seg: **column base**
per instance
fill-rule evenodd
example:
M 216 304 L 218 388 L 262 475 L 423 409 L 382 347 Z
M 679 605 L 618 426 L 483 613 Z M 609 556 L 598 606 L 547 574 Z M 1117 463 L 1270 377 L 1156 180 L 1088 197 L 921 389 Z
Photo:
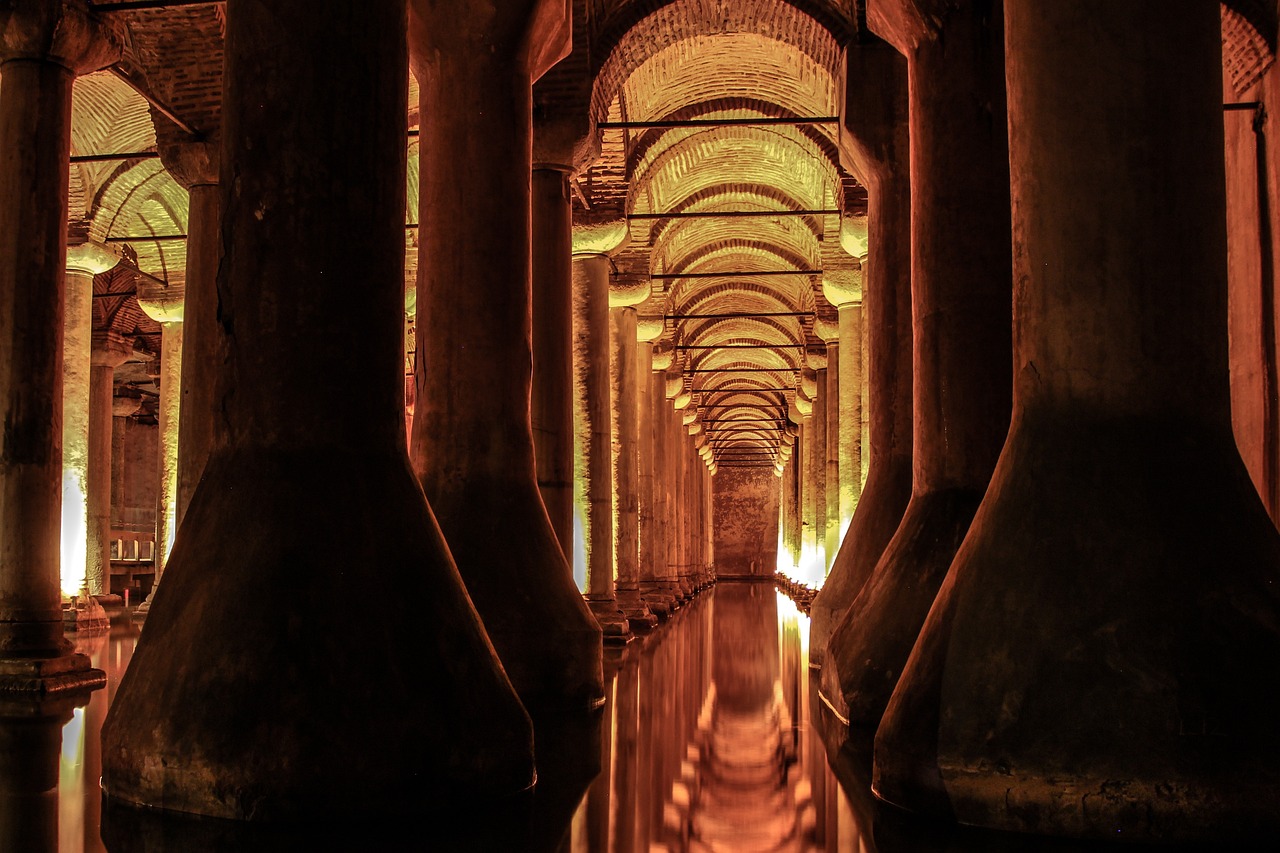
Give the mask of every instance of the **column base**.
M 587 604 L 601 629 L 604 643 L 610 645 L 624 645 L 634 639 L 629 620 L 619 607 L 616 601 L 613 597 L 595 599 L 587 598 Z
M 347 452 L 324 446 L 294 450 L 268 446 L 224 450 L 211 458 L 191 503 L 139 643 L 102 729 L 103 787 L 108 796 L 128 803 L 235 820 L 307 821 L 340 813 L 348 817 L 418 814 L 424 802 L 465 804 L 478 798 L 515 796 L 533 783 L 533 728 L 489 642 L 403 451 Z M 367 697 L 356 705 L 331 702 L 335 685 L 350 696 Z
M 911 457 L 890 457 L 882 463 L 873 465 L 849 528 L 835 557 L 830 574 L 812 599 L 810 609 L 810 650 L 819 665 L 825 658 L 826 648 L 834 632 L 844 620 L 847 612 L 869 582 L 902 524 L 912 496 Z
M 63 608 L 63 628 L 65 633 L 76 633 L 81 636 L 109 632 L 110 624 L 108 614 L 101 604 L 91 596 L 81 596 Z
M 98 689 L 106 684 L 106 674 L 101 670 L 92 668 L 88 655 L 75 652 L 52 658 L 0 658 L 0 696 L 31 697 L 37 698 Z
M 1228 431 L 1166 416 L 1114 417 L 1064 408 L 1017 416 L 987 494 L 936 598 L 875 735 L 874 772 L 876 795 L 902 807 L 992 829 L 1097 838 L 1221 844 L 1280 834 L 1280 732 L 1274 722 L 1280 703 L 1280 537 L 1257 496 Z
M 661 622 L 669 619 L 676 606 L 674 599 L 661 582 L 657 581 L 641 582 L 641 595 L 649 609 Z
M 911 499 L 896 535 L 891 539 L 871 578 L 837 623 L 825 650 L 820 691 L 823 700 L 848 721 L 851 736 L 864 739 L 862 746 L 869 749 L 874 734 L 940 587 L 974 517 L 982 495 L 976 491 L 955 489 L 925 493 Z M 822 599 L 820 594 L 814 602 L 814 610 Z
M 627 618 L 633 632 L 646 632 L 657 625 L 658 619 L 648 607 L 638 588 L 617 589 L 617 601 L 619 607 Z

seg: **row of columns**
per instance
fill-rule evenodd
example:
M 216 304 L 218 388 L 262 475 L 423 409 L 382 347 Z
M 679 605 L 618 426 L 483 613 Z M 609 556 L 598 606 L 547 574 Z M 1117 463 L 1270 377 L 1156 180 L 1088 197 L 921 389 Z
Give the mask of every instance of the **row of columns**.
M 847 94 L 843 146 L 870 193 L 872 230 L 865 303 L 870 325 L 873 454 L 866 491 L 827 584 L 814 602 L 813 647 L 825 649 L 820 687 L 834 723 L 872 763 L 874 792 L 900 806 L 981 826 L 1082 836 L 1201 841 L 1262 837 L 1280 827 L 1274 758 L 1280 749 L 1270 710 L 1279 707 L 1280 605 L 1270 591 L 1280 573 L 1280 539 L 1250 481 L 1232 437 L 1227 363 L 1226 266 L 1219 7 L 1210 0 L 1157 10 L 1096 0 L 946 4 L 923 0 L 871 0 L 867 18 L 894 46 L 858 43 L 846 50 L 847 78 L 883 81 L 881 96 Z
M 654 342 L 662 334 L 662 323 L 640 319 L 636 306 L 648 298 L 648 288 L 623 288 L 609 284 L 610 260 L 604 253 L 581 253 L 573 257 L 575 410 L 575 559 L 582 567 L 586 598 L 609 642 L 625 642 L 634 632 L 648 630 L 711 579 L 710 518 L 706 508 L 709 474 L 685 430 L 681 413 L 670 403 L 679 393 L 668 393 L 667 371 L 673 363 L 670 351 L 654 355 Z M 688 483 L 697 479 L 696 492 Z

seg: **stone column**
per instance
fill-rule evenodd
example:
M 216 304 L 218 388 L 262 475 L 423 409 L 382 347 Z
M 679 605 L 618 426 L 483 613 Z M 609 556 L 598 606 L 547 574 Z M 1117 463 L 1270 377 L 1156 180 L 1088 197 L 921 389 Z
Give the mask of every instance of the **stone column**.
M 532 83 L 568 47 L 567 7 L 563 0 L 522 0 L 497 7 L 458 0 L 431 2 L 412 0 L 410 26 L 420 90 L 421 134 L 417 380 L 413 441 L 415 468 L 494 646 L 525 705 L 533 711 L 593 707 L 602 698 L 601 631 L 575 585 L 538 491 L 530 416 L 532 349 L 530 216 L 532 120 Z
M 637 325 L 638 340 L 636 370 L 638 413 L 637 431 L 639 575 L 641 593 L 648 608 L 658 618 L 665 619 L 669 616 L 672 603 L 665 590 L 661 578 L 662 568 L 658 559 L 661 533 L 657 508 L 658 470 L 656 466 L 655 406 L 661 397 L 657 374 L 653 371 L 654 342 L 664 331 L 664 322 L 659 318 L 641 320 Z
M 670 457 L 672 488 L 673 538 L 671 553 L 671 562 L 681 590 L 685 599 L 692 597 L 696 590 L 690 576 L 689 563 L 689 534 L 687 461 L 690 450 L 683 422 L 682 408 L 689 404 L 689 393 L 685 392 L 675 398 L 675 406 L 669 419 Z
M 679 607 L 679 588 L 671 572 L 668 543 L 672 533 L 670 483 L 667 473 L 669 450 L 669 438 L 666 426 L 669 409 L 666 394 L 666 371 L 674 361 L 674 350 L 664 349 L 654 353 L 651 360 L 649 428 L 652 432 L 652 456 L 651 460 L 654 515 L 650 545 L 655 587 L 652 594 L 656 600 L 666 603 L 669 613 Z M 642 530 L 642 548 L 644 543 Z
M 582 556 L 586 579 L 585 599 L 600 626 L 606 642 L 626 642 L 632 635 L 627 618 L 618 607 L 614 589 L 613 480 L 611 433 L 612 395 L 609 372 L 609 259 L 604 254 L 578 255 L 573 258 L 575 409 L 575 506 L 582 534 Z
M 304 821 L 328 817 L 419 813 L 424 801 L 439 805 L 525 790 L 533 782 L 532 729 L 492 650 L 410 466 L 404 441 L 402 332 L 407 61 L 404 7 L 392 3 L 352 4 L 295 0 L 229 0 L 222 163 L 230 180 L 222 181 L 225 256 L 218 275 L 219 319 L 233 328 L 218 382 L 228 435 L 211 456 L 191 503 L 142 637 L 104 725 L 104 789 L 112 797 L 144 805 L 232 819 Z M 349 704 L 330 702 L 335 682 L 353 696 L 376 696 L 353 727 Z M 362 330 L 360 359 L 338 345 L 354 328 Z M 351 607 L 357 593 L 377 606 Z
M 159 485 L 154 563 L 155 570 L 154 583 L 150 594 L 134 614 L 145 619 L 161 581 L 177 532 L 177 526 L 180 406 L 182 401 L 184 286 L 172 284 L 168 286 L 139 282 L 138 302 L 142 310 L 161 325 L 161 350 L 159 384 L 158 426 L 160 446 L 159 459 Z
M 573 425 L 572 224 L 569 184 L 570 167 L 539 164 L 532 172 L 532 298 L 534 306 L 532 332 L 533 366 L 531 417 L 539 491 L 566 561 L 573 564 Z
M 0 415 L 4 424 L 0 447 L 0 528 L 5 534 L 0 554 L 0 685 L 7 691 L 45 693 L 103 685 L 105 674 L 90 668 L 88 657 L 73 653 L 63 635 L 59 576 L 60 554 L 63 401 L 58 391 L 61 385 L 72 86 L 75 74 L 105 66 L 119 56 L 119 42 L 80 6 L 34 2 L 8 6 L 0 21 L 0 72 L 4 90 L 0 102 L 0 365 Z M 84 568 L 82 552 L 76 581 Z
M 840 436 L 842 425 L 849 425 L 850 419 L 841 407 L 842 393 L 840 382 L 842 350 L 838 326 L 819 320 L 814 325 L 815 332 L 826 342 L 826 368 L 819 371 L 823 401 L 822 409 L 826 419 L 824 484 L 826 517 L 823 537 L 827 572 L 828 576 L 840 545 L 841 523 Z
M 849 672 L 823 673 L 823 696 L 849 718 L 859 737 L 869 740 L 945 575 L 985 491 L 1009 425 L 1011 405 L 1011 264 L 1007 140 L 1000 3 L 965 1 L 957 4 L 935 0 L 874 0 L 876 25 L 907 57 L 909 74 L 914 365 L 913 493 L 897 532 L 874 568 L 879 580 L 855 601 L 864 642 L 841 641 L 842 654 L 852 667 Z
M 90 419 L 88 463 L 86 485 L 88 510 L 86 584 L 90 595 L 110 594 L 110 556 L 111 500 L 114 403 L 114 372 L 132 352 L 132 342 L 113 332 L 94 334 L 93 341 L 89 404 Z M 133 412 L 137 407 L 137 400 L 133 400 Z
M 1069 835 L 1220 844 L 1280 834 L 1280 735 L 1274 720 L 1280 701 L 1280 540 L 1235 448 L 1229 402 L 1225 204 L 1218 3 L 1201 0 L 1169 6 L 1082 0 L 1053 4 L 1008 0 L 1006 22 L 1014 214 L 1016 379 L 1013 424 L 990 487 L 904 671 L 876 738 L 875 773 L 879 794 L 914 809 L 949 812 L 964 823 Z
M 839 528 L 842 539 L 850 524 L 861 496 L 863 463 L 863 390 L 862 303 L 860 298 L 846 298 L 854 295 L 844 291 L 838 291 L 828 283 L 823 286 L 828 299 L 837 305 L 842 357 L 838 366 L 838 402 L 840 413 L 837 438 L 838 476 L 838 506 Z
M 638 494 L 640 489 L 639 466 L 639 380 L 637 350 L 637 313 L 632 298 L 617 306 L 618 298 L 611 289 L 610 305 L 610 369 L 612 384 L 613 461 L 614 469 L 613 487 L 614 551 L 618 605 L 629 620 L 632 630 L 646 630 L 656 625 L 657 619 L 646 605 L 640 590 Z
M 657 471 L 655 483 L 661 496 L 662 542 L 663 551 L 656 556 L 662 563 L 664 587 L 677 609 L 687 598 L 681 583 L 675 557 L 678 532 L 678 523 L 676 486 L 677 482 L 674 472 L 674 460 L 678 450 L 678 439 L 672 429 L 674 413 L 674 401 L 683 391 L 683 382 L 678 372 L 674 349 L 655 359 L 655 378 L 661 391 L 655 418 L 655 430 L 657 437 L 655 448 Z
M 832 563 L 827 554 L 829 525 L 827 475 L 828 464 L 827 451 L 829 421 L 826 408 L 830 402 L 827 391 L 827 362 L 824 354 L 821 366 L 814 371 L 815 396 L 813 402 L 813 411 L 810 425 L 813 429 L 813 453 L 810 462 L 810 475 L 814 493 L 814 508 L 813 523 L 817 545 L 818 561 L 824 580 Z
M 189 192 L 185 279 L 182 303 L 180 359 L 177 401 L 175 512 L 174 533 L 181 522 L 216 442 L 226 439 L 219 404 L 221 395 L 212 380 L 220 373 L 213 367 L 225 358 L 222 329 L 218 322 L 217 269 L 222 256 L 220 225 L 221 211 L 217 146 L 207 141 L 161 146 L 161 157 L 166 168 Z M 166 453 L 170 448 L 162 425 L 161 436 Z M 168 376 L 162 365 L 162 381 Z M 162 355 L 168 349 L 162 340 Z
M 906 59 L 887 43 L 851 44 L 844 52 L 845 83 L 841 145 L 850 169 L 868 189 L 869 202 L 867 247 L 862 292 L 866 322 L 868 371 L 866 383 L 870 433 L 868 478 L 829 579 L 811 605 L 810 655 L 822 662 L 829 639 L 873 572 L 900 523 L 911 495 L 912 446 L 911 199 L 909 164 Z M 869 78 L 881 82 L 872 88 L 861 83 Z
M 94 242 L 68 247 L 65 280 L 65 309 L 63 317 L 62 410 L 62 472 L 61 583 L 63 596 L 81 593 L 88 583 L 90 592 L 101 592 L 89 576 L 100 569 L 100 562 L 93 550 L 89 532 L 90 524 L 88 471 L 90 466 L 91 379 L 93 339 L 93 280 L 96 275 L 108 271 L 118 264 L 120 258 L 105 246 Z M 100 586 L 101 577 L 94 581 Z

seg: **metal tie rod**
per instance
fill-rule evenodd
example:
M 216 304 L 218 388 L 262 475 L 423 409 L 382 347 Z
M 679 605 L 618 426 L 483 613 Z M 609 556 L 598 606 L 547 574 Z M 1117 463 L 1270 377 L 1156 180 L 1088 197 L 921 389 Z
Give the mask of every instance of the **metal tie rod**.
M 843 212 L 839 209 L 808 209 L 796 210 L 789 209 L 785 210 L 755 211 L 677 211 L 654 213 L 633 213 L 627 215 L 627 219 L 640 221 L 645 220 L 678 219 L 711 218 L 756 218 L 779 217 L 801 217 L 831 215 L 838 215 Z

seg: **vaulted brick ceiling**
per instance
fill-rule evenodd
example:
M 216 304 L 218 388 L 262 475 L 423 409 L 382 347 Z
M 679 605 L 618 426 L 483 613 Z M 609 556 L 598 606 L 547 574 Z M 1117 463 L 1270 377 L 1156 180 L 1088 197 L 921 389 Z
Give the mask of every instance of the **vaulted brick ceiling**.
M 615 229 L 627 239 L 613 257 L 619 280 L 653 285 L 640 315 L 664 325 L 658 351 L 671 351 L 696 422 L 723 428 L 728 419 L 775 419 L 782 430 L 809 405 L 813 367 L 822 362 L 823 343 L 813 330 L 835 315 L 822 294 L 823 280 L 857 291 L 860 280 L 860 235 L 865 233 L 865 192 L 840 166 L 835 125 L 796 121 L 836 116 L 839 48 L 866 28 L 864 0 L 573 0 L 575 50 L 535 87 L 535 118 L 575 144 L 571 160 L 583 169 L 575 181 L 575 225 L 599 236 Z M 219 133 L 224 3 L 207 3 L 119 13 L 129 28 L 126 54 L 116 70 L 77 79 L 73 120 L 73 154 L 146 151 L 185 138 L 189 129 L 212 139 Z M 71 230 L 97 239 L 129 237 L 125 257 L 145 274 L 180 284 L 186 273 L 183 241 L 147 238 L 186 231 L 186 194 L 153 157 L 129 160 L 75 164 L 71 176 Z M 1231 81 L 1244 86 L 1259 73 L 1275 33 L 1274 4 L 1260 0 L 1229 0 L 1224 6 L 1224 63 Z M 115 298 L 102 300 L 99 319 L 154 334 L 145 317 Z M 777 428 L 739 432 L 739 443 L 768 449 L 780 443 Z M 409 139 L 409 223 L 417 211 L 417 141 Z M 416 231 L 405 229 L 410 291 L 416 265 Z M 617 127 L 617 123 L 692 121 L 720 123 L 671 127 Z M 419 121 L 416 88 L 411 79 L 409 127 Z M 768 211 L 784 215 L 729 217 L 714 214 Z M 825 211 L 798 216 L 786 211 Z

